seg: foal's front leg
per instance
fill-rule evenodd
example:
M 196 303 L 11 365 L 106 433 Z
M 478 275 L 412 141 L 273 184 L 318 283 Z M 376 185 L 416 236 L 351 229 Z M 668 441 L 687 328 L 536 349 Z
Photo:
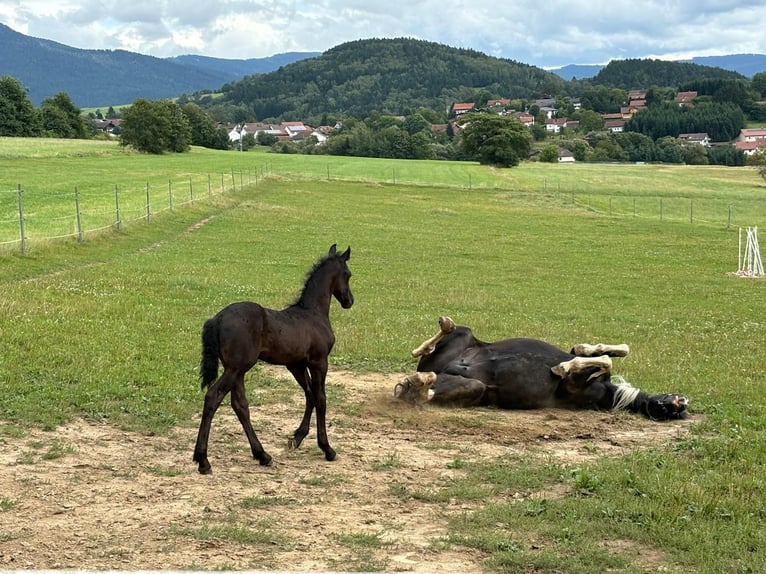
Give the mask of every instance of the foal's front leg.
M 326 401 L 325 382 L 328 364 L 326 359 L 321 362 L 316 364 L 310 365 L 309 369 L 311 374 L 311 388 L 314 398 L 316 411 L 317 415 L 316 419 L 317 425 L 317 442 L 319 447 L 324 453 L 327 461 L 333 461 L 336 457 L 336 451 L 330 447 L 326 429 Z

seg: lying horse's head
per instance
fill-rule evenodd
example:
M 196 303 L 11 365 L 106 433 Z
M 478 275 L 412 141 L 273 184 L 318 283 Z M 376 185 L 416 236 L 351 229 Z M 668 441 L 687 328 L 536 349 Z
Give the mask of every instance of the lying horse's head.
M 649 396 L 644 408 L 645 413 L 651 420 L 662 420 L 683 419 L 688 416 L 687 409 L 689 402 L 688 398 L 684 395 L 676 394 L 658 394 Z

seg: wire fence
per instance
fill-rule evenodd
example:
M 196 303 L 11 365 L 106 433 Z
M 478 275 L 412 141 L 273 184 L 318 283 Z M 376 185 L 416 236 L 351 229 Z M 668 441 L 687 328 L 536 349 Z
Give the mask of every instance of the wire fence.
M 180 176 L 163 181 L 147 181 L 141 184 L 85 189 L 75 187 L 71 192 L 30 190 L 19 184 L 15 190 L 0 190 L 0 254 L 16 252 L 26 255 L 32 245 L 53 240 L 72 239 L 83 242 L 86 235 L 111 230 L 120 230 L 125 226 L 139 221 L 148 222 L 161 213 L 175 210 L 256 184 L 264 177 L 256 171 L 232 171 L 228 173 Z
M 31 245 L 54 240 L 73 239 L 82 243 L 87 235 L 110 230 L 116 230 L 139 221 L 150 222 L 154 216 L 256 184 L 273 173 L 273 165 L 266 168 L 233 171 L 217 174 L 190 174 L 140 183 L 74 189 L 70 191 L 49 191 L 29 189 L 19 184 L 15 190 L 0 190 L 0 254 L 15 253 L 27 254 Z M 766 224 L 766 201 L 737 198 L 684 198 L 628 195 L 625 191 L 612 195 L 600 191 L 593 193 L 580 189 L 567 191 L 558 186 L 554 190 L 544 182 L 541 189 L 501 189 L 495 182 L 487 188 L 469 177 L 467 181 L 437 185 L 458 189 L 481 190 L 503 193 L 511 201 L 533 196 L 535 202 L 555 206 L 579 209 L 614 218 L 639 218 L 664 222 L 675 222 L 731 228 Z M 389 174 L 360 178 L 331 173 L 329 168 L 319 179 L 398 185 L 424 185 L 423 182 L 409 182 L 394 170 Z M 286 172 L 280 178 L 306 180 L 306 173 Z

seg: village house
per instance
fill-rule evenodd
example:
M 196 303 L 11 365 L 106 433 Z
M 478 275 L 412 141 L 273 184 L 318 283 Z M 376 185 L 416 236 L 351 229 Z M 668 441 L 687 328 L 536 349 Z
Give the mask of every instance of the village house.
M 527 127 L 534 125 L 535 121 L 534 117 L 530 114 L 526 112 L 514 112 L 512 115 L 520 121 Z
M 545 128 L 547 132 L 553 133 L 557 134 L 561 132 L 564 127 L 566 126 L 567 120 L 566 118 L 550 118 L 545 120 Z
M 734 143 L 735 148 L 742 151 L 749 156 L 753 155 L 759 149 L 766 149 L 766 128 L 742 128 Z
M 763 146 L 766 146 L 766 128 L 742 128 L 735 141 L 740 142 L 756 142 Z
M 685 134 L 679 134 L 679 139 L 688 142 L 692 143 L 696 143 L 705 147 L 710 147 L 711 145 L 710 139 L 707 133 L 687 133 Z
M 623 132 L 626 121 L 622 119 L 611 119 L 605 121 L 605 128 L 612 133 L 616 133 Z
M 452 112 L 457 116 L 474 111 L 475 111 L 475 102 L 464 102 L 460 103 L 454 103 L 452 107 Z
M 692 104 L 693 100 L 697 97 L 698 93 L 695 91 L 687 91 L 683 92 L 678 92 L 673 100 L 681 107 L 687 106 Z

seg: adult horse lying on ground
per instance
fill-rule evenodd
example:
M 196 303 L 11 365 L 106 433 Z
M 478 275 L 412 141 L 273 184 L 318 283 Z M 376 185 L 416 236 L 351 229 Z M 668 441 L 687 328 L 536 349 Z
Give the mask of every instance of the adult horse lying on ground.
M 328 357 L 336 341 L 329 319 L 330 301 L 334 296 L 345 310 L 355 303 L 349 284 L 351 276 L 347 263 L 350 257 L 350 247 L 341 254 L 333 244 L 326 256 L 320 259 L 308 273 L 302 292 L 296 302 L 282 310 L 272 310 L 250 301 L 232 303 L 204 323 L 202 334 L 202 357 L 200 365 L 201 388 L 208 388 L 193 458 L 202 474 L 213 472 L 206 454 L 212 418 L 226 395 L 231 391 L 231 405 L 241 424 L 249 441 L 253 456 L 262 465 L 269 465 L 273 459 L 263 448 L 252 428 L 243 377 L 259 360 L 286 367 L 304 391 L 306 402 L 303 418 L 289 443 L 290 448 L 297 448 L 308 433 L 312 413 L 316 408 L 317 442 L 327 461 L 333 461 L 337 455 L 328 442 L 326 427 L 326 404 L 325 381 L 328 368 Z M 218 379 L 219 359 L 225 369 Z
M 622 409 L 642 414 L 654 420 L 685 419 L 688 398 L 677 394 L 648 394 L 622 381 L 615 385 L 611 375 L 612 357 L 626 356 L 630 350 L 627 345 L 581 344 L 566 352 L 544 341 L 526 338 L 515 338 L 489 343 L 476 339 L 470 328 L 456 325 L 449 317 L 439 317 L 440 331 L 413 351 L 413 356 L 420 357 L 416 374 L 407 377 L 395 386 L 395 397 L 415 403 L 428 402 L 440 405 L 463 406 L 494 406 L 505 409 L 531 409 L 552 407 L 573 409 L 616 410 Z

